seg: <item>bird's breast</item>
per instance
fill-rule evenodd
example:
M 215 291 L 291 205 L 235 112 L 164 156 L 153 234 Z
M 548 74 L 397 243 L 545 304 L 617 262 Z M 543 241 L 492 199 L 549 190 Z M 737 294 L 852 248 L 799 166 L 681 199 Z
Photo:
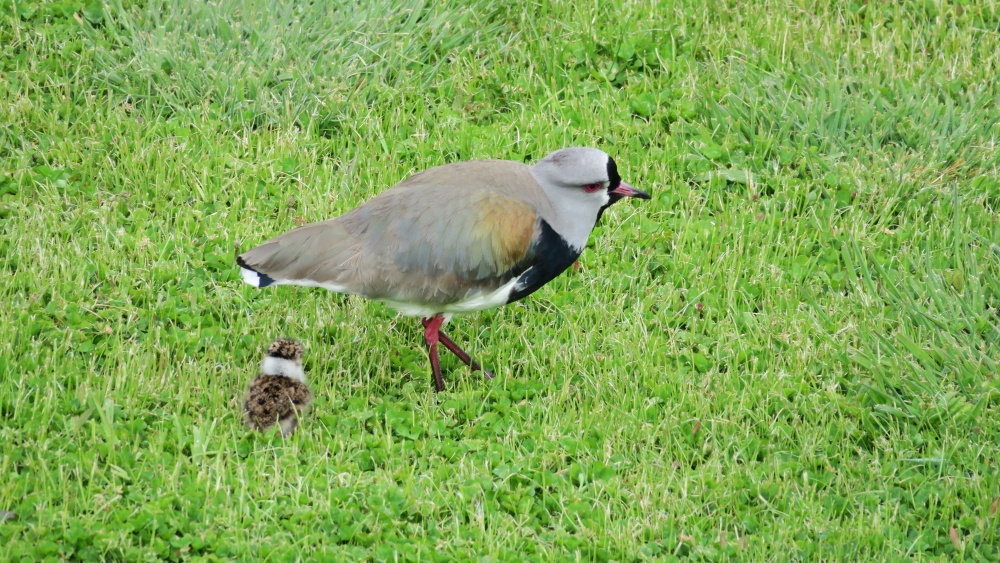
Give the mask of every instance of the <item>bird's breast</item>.
M 508 303 L 516 301 L 529 295 L 556 277 L 573 264 L 582 252 L 582 248 L 574 248 L 557 232 L 544 219 L 540 223 L 539 235 L 531 248 L 532 264 L 515 278 L 515 283 L 508 297 Z

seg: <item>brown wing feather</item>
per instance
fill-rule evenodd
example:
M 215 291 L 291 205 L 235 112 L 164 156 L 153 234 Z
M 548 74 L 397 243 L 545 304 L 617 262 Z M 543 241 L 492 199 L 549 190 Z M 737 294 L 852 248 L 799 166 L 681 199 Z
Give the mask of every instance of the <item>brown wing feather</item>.
M 482 219 L 476 229 L 477 235 L 489 241 L 497 272 L 507 272 L 524 258 L 531 244 L 536 227 L 537 218 L 534 209 L 523 202 L 490 195 L 484 203 L 487 208 Z

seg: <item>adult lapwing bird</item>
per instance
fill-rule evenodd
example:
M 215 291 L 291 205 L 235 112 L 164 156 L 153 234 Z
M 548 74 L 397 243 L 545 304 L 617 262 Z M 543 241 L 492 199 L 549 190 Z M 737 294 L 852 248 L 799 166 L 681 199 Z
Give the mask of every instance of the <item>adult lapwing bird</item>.
M 306 382 L 302 363 L 303 349 L 301 344 L 295 340 L 282 338 L 274 341 L 268 348 L 261 366 L 261 373 L 251 382 L 244 401 L 247 427 L 263 432 L 278 424 L 284 437 L 288 437 L 294 432 L 312 400 L 312 394 Z
M 532 166 L 512 161 L 488 160 L 461 162 L 435 167 L 416 174 L 339 217 L 301 227 L 267 241 L 237 257 L 244 281 L 258 287 L 285 284 L 318 287 L 380 301 L 406 315 L 421 316 L 436 389 L 444 390 L 437 350 L 439 341 L 475 371 L 482 368 L 440 329 L 452 315 L 487 309 L 517 301 L 539 289 L 575 262 L 603 211 L 624 197 L 650 199 L 649 195 L 622 181 L 614 159 L 596 148 L 575 147 L 555 151 Z

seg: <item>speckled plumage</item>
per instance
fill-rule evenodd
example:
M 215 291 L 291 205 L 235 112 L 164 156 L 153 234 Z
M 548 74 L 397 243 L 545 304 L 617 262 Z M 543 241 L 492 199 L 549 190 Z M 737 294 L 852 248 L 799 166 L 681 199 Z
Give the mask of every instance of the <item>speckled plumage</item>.
M 285 338 L 280 338 L 270 344 L 266 353 L 269 356 L 281 359 L 290 360 L 297 362 L 301 360 L 304 354 L 304 349 L 300 342 L 293 339 Z
M 299 423 L 299 418 L 305 414 L 312 400 L 312 394 L 302 375 L 301 364 L 303 349 L 299 342 L 289 339 L 278 339 L 269 346 L 261 374 L 251 382 L 243 404 L 248 428 L 265 432 L 277 423 L 283 436 L 288 437 L 294 432 Z M 281 362 L 267 362 L 268 357 L 291 362 L 295 374 L 282 373 L 268 366 L 287 365 Z

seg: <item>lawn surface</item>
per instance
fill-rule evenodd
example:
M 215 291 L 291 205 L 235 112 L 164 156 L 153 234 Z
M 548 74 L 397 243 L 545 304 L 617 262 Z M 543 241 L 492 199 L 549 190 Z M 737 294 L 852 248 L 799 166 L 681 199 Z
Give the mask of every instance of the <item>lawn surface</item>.
M 1000 56 L 1000 6 L 989 2 L 635 2 L 369 0 L 320 2 L 282 0 L 5 2 L 0 11 L 0 507 L 18 516 L 0 524 L 0 560 L 592 560 L 696 559 L 997 560 L 1000 543 Z M 449 333 L 498 375 L 490 382 L 444 355 L 447 392 L 434 395 L 418 322 L 375 303 L 304 288 L 255 289 L 240 282 L 233 254 L 302 223 L 337 216 L 417 170 L 473 157 L 535 160 L 569 144 L 597 146 L 613 155 L 625 180 L 653 194 L 652 202 L 626 201 L 606 213 L 576 271 L 567 273 L 516 305 L 454 320 Z M 239 401 L 269 340 L 285 334 L 303 340 L 315 407 L 291 440 L 243 428 Z

